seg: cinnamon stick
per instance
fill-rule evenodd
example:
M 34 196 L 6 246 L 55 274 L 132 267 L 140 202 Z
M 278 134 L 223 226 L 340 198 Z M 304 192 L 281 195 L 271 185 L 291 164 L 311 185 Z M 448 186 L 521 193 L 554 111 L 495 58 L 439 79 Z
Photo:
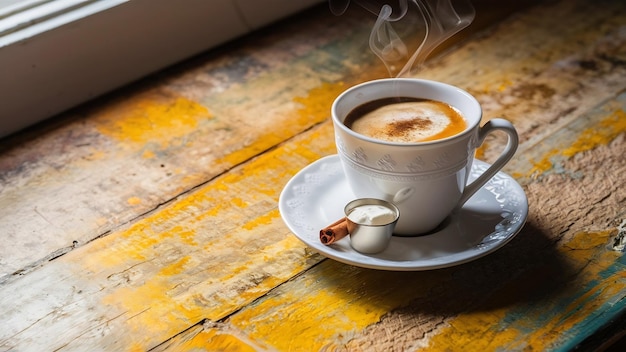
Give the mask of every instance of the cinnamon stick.
M 329 245 L 339 240 L 348 235 L 348 225 L 347 220 L 345 217 L 341 219 L 326 227 L 320 231 L 320 240 L 324 245 Z

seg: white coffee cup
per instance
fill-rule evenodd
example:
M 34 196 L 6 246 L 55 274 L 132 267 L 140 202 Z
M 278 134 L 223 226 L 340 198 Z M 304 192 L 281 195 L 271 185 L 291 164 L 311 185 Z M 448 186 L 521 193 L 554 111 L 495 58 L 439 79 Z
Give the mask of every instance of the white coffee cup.
M 456 208 L 461 206 L 511 159 L 518 146 L 517 132 L 511 123 L 501 118 L 492 119 L 481 127 L 482 109 L 477 100 L 464 90 L 441 82 L 408 78 L 393 78 L 370 81 L 351 87 L 336 98 L 331 109 L 337 148 L 348 183 L 357 198 L 376 198 L 391 202 L 397 206 L 401 215 L 393 234 L 403 236 L 423 234 L 433 230 Z M 355 132 L 344 124 L 344 120 L 350 111 L 366 102 L 397 96 L 427 99 L 446 103 L 458 110 L 466 120 L 466 129 L 453 136 L 432 141 L 408 143 L 382 141 Z M 488 134 L 497 130 L 504 131 L 509 139 L 498 159 L 471 184 L 466 185 L 476 149 Z

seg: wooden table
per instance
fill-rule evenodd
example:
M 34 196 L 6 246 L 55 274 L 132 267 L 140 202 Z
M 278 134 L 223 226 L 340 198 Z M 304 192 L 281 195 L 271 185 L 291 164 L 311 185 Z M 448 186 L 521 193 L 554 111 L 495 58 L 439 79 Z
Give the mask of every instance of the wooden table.
M 415 76 L 454 84 L 474 94 L 484 107 L 484 121 L 500 115 L 514 122 L 522 140 L 515 158 L 505 169 L 523 188 L 529 200 L 529 219 L 520 233 L 500 250 L 469 263 L 437 270 L 406 272 L 365 269 L 336 262 L 313 252 L 288 231 L 277 208 L 279 194 L 288 180 L 309 163 L 336 152 L 329 109 L 334 98 L 346 88 L 363 81 L 389 76 L 384 67 L 368 49 L 367 39 L 374 18 L 354 7 L 339 18 L 331 15 L 325 4 L 247 37 L 211 51 L 63 114 L 45 123 L 0 141 L 0 351 L 270 350 L 289 351 L 330 350 L 362 351 L 557 350 L 604 348 L 623 333 L 626 290 L 625 251 L 626 220 L 626 1 L 517 1 L 514 9 L 504 2 L 476 0 L 477 18 L 473 25 L 447 43 Z M 492 162 L 499 143 L 489 140 L 477 157 Z

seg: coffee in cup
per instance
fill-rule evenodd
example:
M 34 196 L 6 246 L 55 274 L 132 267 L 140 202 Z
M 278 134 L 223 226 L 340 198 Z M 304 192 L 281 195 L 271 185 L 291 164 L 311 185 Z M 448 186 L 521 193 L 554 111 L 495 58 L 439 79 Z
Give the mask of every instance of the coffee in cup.
M 344 121 L 345 126 L 358 133 L 373 138 L 391 142 L 404 143 L 413 143 L 446 138 L 461 132 L 466 128 L 466 123 L 464 118 L 458 110 L 444 102 L 407 97 L 393 97 L 374 100 L 361 105 L 349 112 Z
M 331 109 L 337 149 L 348 184 L 356 198 L 373 198 L 385 200 L 397 206 L 401 215 L 394 230 L 394 235 L 407 236 L 423 234 L 433 230 L 456 208 L 460 207 L 510 160 L 516 151 L 518 143 L 517 132 L 511 123 L 501 118 L 492 119 L 481 126 L 482 112 L 480 105 L 474 97 L 462 89 L 436 81 L 407 78 L 392 78 L 366 82 L 350 88 L 338 96 Z M 476 148 L 482 143 L 486 136 L 495 131 L 504 131 L 509 139 L 499 158 L 473 181 L 467 184 Z M 405 121 L 375 117 L 366 117 L 378 109 L 402 110 L 406 107 L 404 103 L 422 105 L 418 110 L 428 107 L 428 115 L 444 121 L 421 122 L 413 116 Z M 406 132 L 407 125 L 418 132 Z M 358 127 L 359 121 L 364 122 L 365 127 Z M 417 135 L 417 140 L 406 137 Z

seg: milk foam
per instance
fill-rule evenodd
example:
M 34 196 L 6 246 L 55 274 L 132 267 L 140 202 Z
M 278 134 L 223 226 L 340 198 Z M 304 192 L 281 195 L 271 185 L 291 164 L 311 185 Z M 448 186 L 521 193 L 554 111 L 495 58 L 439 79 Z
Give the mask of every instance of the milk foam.
M 427 139 L 443 132 L 452 122 L 451 114 L 459 114 L 455 110 L 446 104 L 434 101 L 424 100 L 423 101 L 405 102 L 384 105 L 372 111 L 365 114 L 354 121 L 350 127 L 355 132 L 380 140 L 395 142 L 415 142 Z

